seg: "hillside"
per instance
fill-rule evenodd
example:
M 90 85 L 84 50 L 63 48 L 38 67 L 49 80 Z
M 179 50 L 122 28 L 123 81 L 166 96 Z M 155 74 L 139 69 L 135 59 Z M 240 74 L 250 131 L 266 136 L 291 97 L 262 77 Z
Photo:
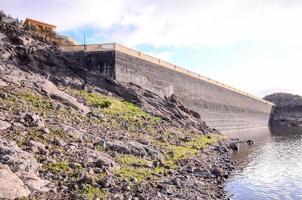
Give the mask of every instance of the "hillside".
M 301 126 L 302 124 L 302 98 L 301 96 L 285 93 L 274 93 L 263 98 L 266 100 L 274 103 L 275 105 L 274 109 L 271 115 L 270 121 L 270 125 L 273 126 Z
M 230 151 L 219 133 L 205 124 L 197 113 L 184 107 L 176 96 L 162 98 L 133 84 L 124 84 L 102 78 L 85 70 L 79 63 L 63 56 L 56 46 L 40 34 L 24 30 L 21 24 L 1 13 L 0 32 L 0 174 L 0 199 L 30 198 L 43 199 L 227 199 L 228 195 L 223 189 L 222 184 L 233 168 L 233 162 L 229 159 Z

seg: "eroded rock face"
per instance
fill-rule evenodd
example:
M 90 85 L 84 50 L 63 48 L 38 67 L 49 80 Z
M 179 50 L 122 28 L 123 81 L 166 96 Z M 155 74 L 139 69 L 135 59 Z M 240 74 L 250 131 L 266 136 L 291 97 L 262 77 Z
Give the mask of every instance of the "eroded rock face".
M 0 199 L 14 199 L 19 198 L 26 197 L 30 194 L 30 190 L 26 187 L 20 178 L 13 173 L 7 165 L 0 164 Z
M 38 174 L 39 164 L 35 158 L 29 153 L 24 151 L 18 147 L 16 143 L 12 142 L 3 141 L 1 142 L 0 143 L 0 163 L 4 164 L 9 167 L 12 172 L 16 174 L 13 174 L 18 177 L 23 181 L 22 184 L 25 184 L 30 191 L 38 191 L 42 192 L 47 191 L 50 189 L 46 185 L 50 182 L 40 178 L 37 174 Z
M 276 94 L 269 95 L 263 98 L 266 100 L 271 102 L 275 104 L 275 106 L 272 113 L 271 114 L 270 121 L 270 125 L 273 126 L 288 126 L 286 127 L 295 126 L 302 126 L 302 98 L 301 96 L 285 93 L 274 93 Z

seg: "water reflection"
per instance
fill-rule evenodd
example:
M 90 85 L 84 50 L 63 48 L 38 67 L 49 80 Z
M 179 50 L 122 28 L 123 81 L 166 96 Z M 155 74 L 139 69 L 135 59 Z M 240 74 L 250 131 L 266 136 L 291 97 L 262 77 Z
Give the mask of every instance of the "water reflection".
M 252 139 L 257 143 L 250 145 L 244 143 L 240 145 L 240 151 L 234 153 L 233 157 L 237 162 L 238 167 L 226 184 L 226 190 L 233 194 L 232 199 L 242 199 L 246 200 L 251 199 L 302 199 L 302 129 L 300 128 L 284 129 L 286 128 L 270 129 L 267 128 L 263 129 L 241 132 L 237 134 L 232 133 L 232 137 L 236 137 L 242 140 Z

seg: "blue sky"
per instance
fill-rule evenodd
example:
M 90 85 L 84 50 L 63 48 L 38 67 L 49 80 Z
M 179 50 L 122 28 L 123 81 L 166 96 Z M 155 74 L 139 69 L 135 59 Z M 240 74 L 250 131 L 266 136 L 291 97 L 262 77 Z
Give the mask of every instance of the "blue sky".
M 163 0 L 42 0 L 0 0 L 1 8 L 13 16 L 22 19 L 29 17 L 58 25 L 57 31 L 62 34 L 68 35 L 82 43 L 85 34 L 87 43 L 97 43 L 116 42 L 147 53 L 235 87 L 261 97 L 272 92 L 289 92 L 302 95 L 302 81 L 300 77 L 302 64 L 302 2 L 297 0 Z

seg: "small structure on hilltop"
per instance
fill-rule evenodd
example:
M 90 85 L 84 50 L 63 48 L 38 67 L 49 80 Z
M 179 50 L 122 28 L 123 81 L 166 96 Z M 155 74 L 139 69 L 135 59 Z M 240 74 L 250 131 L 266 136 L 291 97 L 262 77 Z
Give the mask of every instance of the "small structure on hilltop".
M 43 37 L 50 41 L 52 41 L 54 44 L 66 46 L 64 45 L 75 45 L 77 44 L 76 41 L 69 37 L 65 36 L 59 35 L 55 32 L 56 26 L 51 24 L 28 18 L 26 18 L 23 24 L 23 25 L 25 29 L 40 33 L 44 36 Z
M 28 18 L 25 19 L 27 20 L 25 20 L 23 25 L 25 26 L 38 28 L 41 31 L 54 31 L 56 27 L 57 26 L 53 25 L 47 23 L 32 19 Z

